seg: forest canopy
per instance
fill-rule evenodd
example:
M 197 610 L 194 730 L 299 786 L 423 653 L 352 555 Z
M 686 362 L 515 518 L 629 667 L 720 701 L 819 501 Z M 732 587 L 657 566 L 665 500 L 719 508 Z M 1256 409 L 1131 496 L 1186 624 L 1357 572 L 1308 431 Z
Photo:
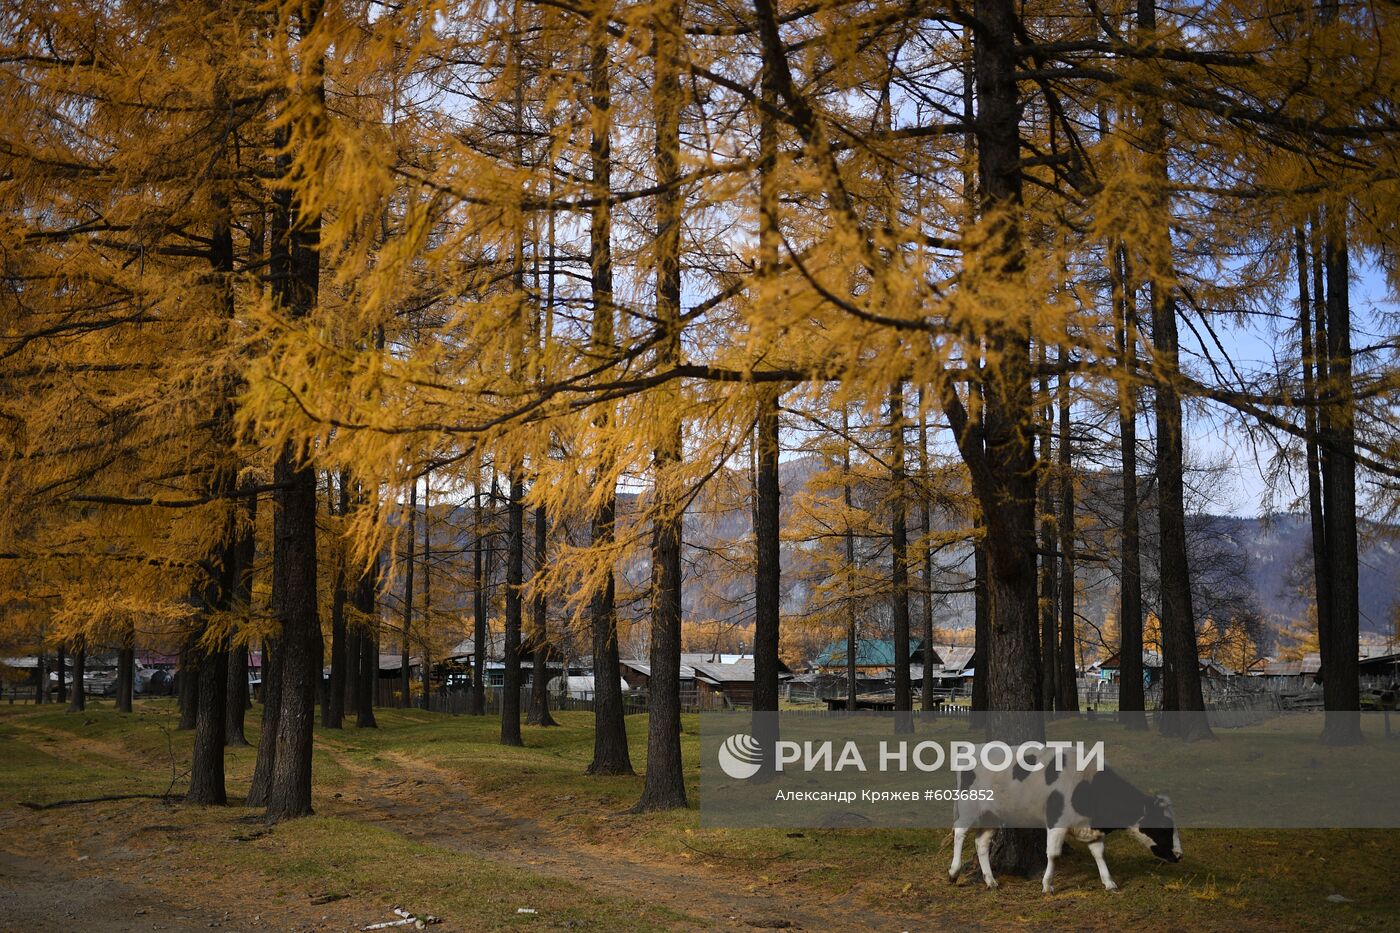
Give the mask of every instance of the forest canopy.
M 739 611 L 755 661 L 754 708 L 776 708 L 779 648 L 850 637 L 875 603 L 896 644 L 896 709 L 911 709 L 910 638 L 932 636 L 936 600 L 959 592 L 975 597 L 979 704 L 988 710 L 1072 709 L 1084 567 L 1111 575 L 1119 595 L 1112 630 L 1128 682 L 1140 681 L 1145 620 L 1158 634 L 1165 671 L 1161 708 L 1202 712 L 1201 645 L 1253 645 L 1257 628 L 1231 635 L 1190 579 L 1187 434 L 1201 412 L 1250 442 L 1278 490 L 1275 505 L 1309 514 L 1309 576 L 1329 711 L 1357 710 L 1358 513 L 1392 518 L 1400 504 L 1395 317 L 1400 137 L 1396 8 L 1386 3 L 1215 2 L 1189 7 L 1110 3 L 654 0 L 89 2 L 15 0 L 0 17 L 0 265 L 0 576 L 5 641 L 49 650 L 153 643 L 183 650 L 198 676 L 200 721 L 223 722 L 230 658 L 258 643 L 278 658 L 258 774 L 273 817 L 310 810 L 310 726 L 325 663 L 343 716 L 381 637 L 428 656 L 500 618 L 507 666 L 502 741 L 519 743 L 521 647 L 566 627 L 593 662 L 599 686 L 596 770 L 629 770 L 616 679 L 619 623 L 638 627 L 652 667 L 645 808 L 682 804 L 677 681 L 683 631 Z M 742 541 L 694 532 L 697 520 L 748 512 Z M 817 465 L 803 491 L 783 497 L 779 467 L 800 455 Z M 795 578 L 808 595 L 800 617 L 781 611 Z M 1331 741 L 1359 735 L 1346 717 L 1328 720 Z M 701 617 L 683 619 L 697 589 L 709 593 Z

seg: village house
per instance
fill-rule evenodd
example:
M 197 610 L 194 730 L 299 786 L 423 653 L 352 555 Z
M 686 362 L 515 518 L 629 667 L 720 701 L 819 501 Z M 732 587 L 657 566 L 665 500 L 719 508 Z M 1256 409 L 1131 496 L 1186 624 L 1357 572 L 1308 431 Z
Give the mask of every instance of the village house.
M 855 663 L 857 681 L 875 684 L 893 680 L 895 664 L 895 642 L 891 639 L 864 639 L 857 641 Z M 848 672 L 847 641 L 840 640 L 831 643 L 818 654 L 811 664 L 812 671 L 822 674 L 839 674 L 844 678 Z M 922 662 L 922 642 L 910 641 L 910 663 Z
M 754 675 L 752 654 L 732 654 L 705 652 L 686 652 L 681 655 L 681 706 L 705 710 L 751 708 L 753 701 Z M 649 687 L 651 672 L 650 661 L 623 659 L 620 663 L 623 678 L 630 691 L 645 692 Z M 781 684 L 792 678 L 792 671 L 779 660 L 779 680 Z

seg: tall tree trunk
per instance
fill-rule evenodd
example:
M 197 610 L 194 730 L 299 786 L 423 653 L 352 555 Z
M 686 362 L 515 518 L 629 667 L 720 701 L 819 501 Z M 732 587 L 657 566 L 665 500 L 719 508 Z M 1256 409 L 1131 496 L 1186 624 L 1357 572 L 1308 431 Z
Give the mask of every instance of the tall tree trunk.
M 1164 120 L 1159 102 L 1149 97 L 1141 107 L 1152 183 L 1152 209 L 1157 223 L 1164 226 L 1152 257 L 1150 289 L 1156 382 L 1154 398 L 1157 432 L 1157 476 L 1159 512 L 1161 603 L 1160 624 L 1163 646 L 1163 710 L 1175 713 L 1161 718 L 1161 732 L 1191 740 L 1212 736 L 1204 711 L 1186 539 L 1184 501 L 1184 458 L 1181 404 L 1175 381 L 1179 370 L 1179 346 L 1175 301 L 1170 291 L 1171 250 Z M 1137 0 L 1137 28 L 1150 42 L 1157 29 L 1155 0 Z
M 1176 714 L 1161 718 L 1163 734 L 1174 734 L 1187 739 L 1209 738 L 1211 732 L 1205 716 L 1190 582 L 1184 511 L 1184 458 L 1180 401 L 1174 385 L 1177 357 L 1175 305 L 1158 282 L 1152 283 L 1154 347 L 1158 369 L 1158 379 L 1154 402 L 1157 424 L 1157 477 L 1159 513 L 1161 604 L 1160 624 L 1163 647 L 1163 710 Z
M 590 162 L 592 205 L 590 209 L 590 278 L 592 305 L 590 347 L 601 363 L 615 354 L 611 234 L 611 88 L 607 4 L 601 4 L 589 22 Z M 587 770 L 590 775 L 633 774 L 627 740 L 622 697 L 615 606 L 615 580 L 611 567 L 606 574 L 604 585 L 594 592 L 590 601 L 591 635 L 594 669 L 594 756 Z M 590 522 L 592 544 L 610 551 L 614 541 L 616 494 L 611 489 Z M 606 431 L 612 413 L 603 413 L 598 426 Z M 601 477 L 615 489 L 615 480 L 606 468 Z
M 548 660 L 551 650 L 548 627 L 546 597 L 542 587 L 537 587 L 532 600 L 533 629 L 532 640 L 532 678 L 529 713 L 527 719 L 528 724 L 548 727 L 558 725 L 550 713 L 548 699 Z M 547 558 L 548 529 L 546 509 L 542 506 L 536 508 L 534 516 L 534 565 L 536 574 L 542 574 Z
M 425 470 L 423 480 L 423 552 L 422 581 L 423 603 L 421 618 L 421 644 L 422 658 L 420 668 L 421 708 L 426 711 L 431 710 L 432 667 L 430 660 L 432 645 L 431 606 L 431 562 L 430 481 L 430 472 Z
M 752 734 L 763 753 L 763 773 L 766 778 L 777 775 L 775 756 L 779 734 L 776 713 L 779 707 L 780 572 L 779 389 L 760 385 L 757 389 L 757 412 L 753 439 L 754 465 L 755 620 L 753 631 L 754 686 L 752 703 L 753 717 Z
M 206 805 L 224 805 L 227 801 L 225 782 L 224 753 L 225 744 L 227 668 L 228 652 L 223 647 L 203 654 L 199 666 L 198 712 L 189 788 L 185 800 L 190 803 Z
M 1058 655 L 1047 656 L 1043 662 L 1046 670 L 1059 665 L 1054 678 L 1056 685 L 1056 708 L 1066 711 L 1078 711 L 1077 669 L 1075 653 L 1075 508 L 1073 462 L 1073 445 L 1070 401 L 1069 350 L 1063 345 L 1059 353 L 1061 363 L 1059 411 L 1059 475 L 1061 487 L 1060 515 L 1058 525 L 1060 561 Z
M 969 470 L 986 525 L 987 582 L 992 612 L 986 655 L 977 659 L 977 677 L 987 680 L 988 736 L 1010 742 L 1044 739 L 1040 722 L 994 715 L 994 711 L 1026 711 L 1038 708 L 1040 668 L 1036 576 L 1036 490 L 1030 322 L 1028 318 L 1001 322 L 988 330 L 987 355 L 998 362 L 979 383 L 985 399 L 978 423 L 972 424 L 957 392 L 949 392 L 944 404 Z M 999 278 L 1016 282 L 1024 276 L 1024 248 L 1021 237 L 1020 106 L 1016 79 L 1018 19 L 1014 0 L 976 0 L 974 7 L 974 69 L 978 109 L 976 130 L 982 213 L 989 225 L 990 256 L 999 264 Z M 999 870 L 1029 873 L 1043 860 L 1043 835 L 1028 830 L 1001 830 L 993 844 L 992 861 Z
M 1320 648 L 1324 641 L 1325 620 L 1331 617 L 1330 581 L 1319 444 L 1323 421 L 1318 410 L 1319 384 L 1326 379 L 1326 367 L 1319 354 L 1326 352 L 1326 325 L 1325 284 L 1322 269 L 1321 248 L 1310 250 L 1303 229 L 1296 231 L 1296 256 L 1298 268 L 1299 304 L 1306 462 L 1314 583 L 1314 600 Z M 1309 293 L 1309 268 L 1316 270 L 1316 330 L 1312 323 L 1313 299 Z M 1313 232 L 1315 238 L 1321 235 L 1314 217 Z M 1323 675 L 1319 666 L 1318 676 Z
M 195 641 L 198 636 L 197 632 L 187 636 L 182 646 L 178 657 L 177 682 L 177 701 L 180 714 L 179 722 L 177 727 L 179 731 L 191 731 L 195 728 L 197 719 L 197 702 L 198 684 L 197 661 L 195 650 Z
M 922 637 L 923 647 L 923 666 L 921 680 L 921 709 L 927 712 L 935 709 L 933 667 L 930 661 L 930 655 L 933 651 L 934 631 L 934 617 L 933 602 L 934 594 L 933 551 L 930 540 L 931 530 L 931 507 L 927 486 L 932 480 L 924 391 L 922 386 L 919 390 L 919 445 L 921 482 L 920 499 L 920 531 L 923 544 L 922 553 L 922 581 L 924 592 L 922 603 L 923 615 Z
M 912 688 L 910 670 L 910 625 L 907 544 L 907 502 L 905 450 L 904 386 L 902 381 L 896 381 L 890 392 L 888 400 L 891 452 L 891 615 L 894 645 L 895 677 L 894 702 L 896 732 L 913 732 L 913 718 L 897 714 L 912 710 Z
M 485 656 L 487 648 L 487 610 L 488 606 L 487 581 L 484 570 L 484 527 L 482 517 L 482 479 L 480 465 L 478 464 L 474 493 L 473 512 L 473 595 L 474 615 L 470 710 L 473 715 L 485 715 Z
M 402 608 L 402 618 L 399 708 L 411 707 L 411 636 L 414 605 L 414 582 L 416 559 L 417 478 L 411 481 L 407 521 L 407 547 Z
M 261 644 L 261 676 L 263 709 L 260 724 L 260 735 L 254 770 L 245 804 L 249 807 L 266 807 L 270 794 L 277 747 L 278 723 L 281 712 L 282 677 L 280 653 L 274 639 L 264 638 Z
M 315 471 L 300 462 L 293 451 L 286 448 L 279 457 L 274 474 L 279 487 L 274 523 L 272 610 L 280 625 L 281 709 L 277 719 L 277 742 L 266 814 L 274 821 L 311 814 L 311 776 L 313 732 L 317 696 L 322 676 L 322 641 L 317 612 L 316 512 L 317 502 Z
M 236 473 L 228 463 L 216 467 L 211 493 L 224 500 L 227 509 L 222 538 L 217 547 L 212 568 L 198 596 L 202 617 L 198 638 L 191 644 L 191 655 L 195 663 L 191 673 L 199 680 L 196 690 L 196 723 L 189 786 L 185 800 L 194 804 L 223 806 L 227 801 L 225 779 L 226 708 L 228 668 L 228 636 L 210 638 L 208 628 L 211 615 L 230 610 L 238 571 L 238 539 L 237 504 L 232 494 L 236 485 Z M 226 445 L 231 443 L 231 433 L 216 427 Z M 220 417 L 231 415 L 231 409 L 224 407 Z M 231 268 L 232 245 L 230 241 L 227 246 Z M 230 422 L 224 421 L 222 428 L 227 429 Z
M 86 707 L 85 676 L 85 666 L 86 654 L 85 647 L 80 645 L 73 651 L 73 663 L 71 697 L 66 712 L 84 712 Z
M 756 390 L 757 402 L 754 448 L 756 462 L 754 500 L 755 567 L 755 615 L 753 639 L 754 677 L 753 711 L 770 712 L 778 710 L 781 577 L 780 520 L 780 389 L 761 385 Z M 777 270 L 781 237 L 778 221 L 779 198 L 774 176 L 778 149 L 777 128 L 773 116 L 765 109 L 760 114 L 759 214 L 758 221 L 760 274 L 767 278 Z M 760 88 L 765 105 L 777 105 L 773 64 L 765 54 Z M 774 747 L 775 736 L 764 736 L 770 741 L 759 741 L 765 751 Z
M 1118 348 L 1121 372 L 1118 389 L 1122 495 L 1120 556 L 1119 647 L 1120 669 L 1119 698 L 1120 719 L 1129 729 L 1146 730 L 1143 660 L 1143 621 L 1140 549 L 1139 495 L 1137 486 L 1136 391 L 1136 366 L 1137 340 L 1133 292 L 1127 262 L 1127 251 L 1115 244 L 1111 259 Z
M 316 473 L 301 453 L 288 444 L 278 454 L 274 471 L 276 485 L 271 606 L 280 628 L 279 648 L 282 678 L 281 709 L 277 723 L 277 743 L 267 807 L 268 820 L 277 821 L 311 814 L 313 728 L 322 672 L 322 638 L 318 616 L 316 528 L 317 504 Z M 320 267 L 319 244 L 320 217 L 304 210 L 300 198 L 290 186 L 274 190 L 274 230 L 270 256 L 276 302 L 294 319 L 310 315 L 317 305 Z M 324 59 L 315 54 L 301 63 L 310 76 L 306 92 L 324 100 Z M 293 142 L 290 127 L 283 125 L 275 132 L 283 152 L 277 159 L 280 178 L 292 179 L 292 162 L 285 149 Z M 304 5 L 297 46 L 304 48 L 321 12 L 318 1 Z
M 512 466 L 509 478 L 508 501 L 508 526 L 505 607 L 504 652 L 504 675 L 501 705 L 501 745 L 522 746 L 520 697 L 521 689 L 521 673 L 520 650 L 522 622 L 523 546 L 524 511 L 522 502 L 523 484 L 520 464 Z
M 43 629 L 41 625 L 37 648 L 37 654 L 35 693 L 34 702 L 36 706 L 45 704 L 48 699 L 47 695 L 48 691 L 49 673 L 47 667 L 47 659 L 45 653 L 45 641 Z
M 778 391 L 763 386 L 759 391 L 756 431 L 755 524 L 755 618 L 753 635 L 754 681 L 753 708 L 756 712 L 778 710 L 779 695 L 780 590 L 780 512 Z
M 356 713 L 359 707 L 359 700 L 363 685 L 363 681 L 360 675 L 361 641 L 363 634 L 362 626 L 352 624 L 347 620 L 345 640 L 345 655 L 346 673 L 344 686 L 343 705 L 345 718 Z M 353 589 L 347 589 L 347 604 L 354 606 Z
M 346 567 L 346 542 L 342 540 L 337 548 L 334 583 L 332 587 L 331 620 L 330 674 L 322 712 L 322 726 L 329 729 L 342 729 L 345 707 L 348 656 L 346 612 L 349 597 Z M 348 471 L 341 470 L 337 479 L 339 489 L 334 512 L 343 519 L 348 515 L 349 507 Z M 333 486 L 331 475 L 327 473 L 328 486 Z
M 223 638 L 212 644 L 202 636 L 191 652 L 197 661 L 192 672 L 199 679 L 196 692 L 197 717 L 187 802 L 202 805 L 223 805 L 227 802 L 224 763 L 227 675 L 227 642 Z M 206 582 L 198 597 L 206 620 L 200 631 L 205 633 L 209 614 L 227 610 L 236 572 L 236 525 L 231 511 L 225 526 L 224 540 L 219 545 L 215 563 L 217 575 Z M 220 470 L 224 474 L 215 484 L 225 492 L 233 487 L 233 475 Z M 229 510 L 237 507 L 230 501 Z
M 229 638 L 225 633 L 212 638 L 209 627 L 212 615 L 230 612 L 239 574 L 239 531 L 238 470 L 234 457 L 233 409 L 238 379 L 229 371 L 221 380 L 221 396 L 216 398 L 211 431 L 215 459 L 208 489 L 210 496 L 224 503 L 223 532 L 199 599 L 204 614 L 200 644 L 196 646 L 198 665 L 197 717 L 187 802 L 204 805 L 224 805 L 227 801 L 224 764 Z M 233 235 L 230 186 L 223 181 L 215 186 L 211 203 L 212 224 L 210 256 L 211 272 L 216 280 L 223 319 L 231 342 L 235 316 Z M 221 84 L 214 93 L 218 110 L 227 109 Z
M 1057 586 L 1056 565 L 1058 556 L 1057 523 L 1053 501 L 1053 472 L 1052 468 L 1053 424 L 1048 372 L 1040 377 L 1040 405 L 1042 414 L 1038 436 L 1040 466 L 1038 488 L 1040 522 L 1039 547 L 1039 604 L 1041 624 L 1041 656 L 1049 662 L 1058 657 Z M 1044 710 L 1053 710 L 1055 706 L 1057 664 L 1045 662 L 1042 666 L 1041 699 Z M 1037 350 L 1038 360 L 1044 367 L 1048 361 L 1044 343 L 1040 342 Z
M 614 574 L 610 569 L 606 575 L 605 584 L 593 595 L 590 606 L 593 661 L 594 667 L 594 756 L 586 772 L 595 775 L 633 774 L 624 718 L 616 619 Z M 592 541 L 608 548 L 613 540 L 616 498 L 609 497 L 593 520 Z
M 248 705 L 248 685 L 249 657 L 247 643 L 241 643 L 229 649 L 225 694 L 225 743 L 227 747 L 245 747 L 249 745 L 245 732 L 245 722 Z
M 360 568 L 352 595 L 353 604 L 363 621 L 358 631 L 356 657 L 353 664 L 357 686 L 355 707 L 357 728 L 377 728 L 374 710 L 377 699 L 379 665 L 377 627 L 378 609 L 379 562 L 377 558 L 369 566 Z
M 687 802 L 680 743 L 680 654 L 682 607 L 682 573 L 683 497 L 677 472 L 682 454 L 680 411 L 675 398 L 666 398 L 663 418 L 667 420 L 653 455 L 654 497 L 652 522 L 651 621 L 647 768 L 641 798 L 633 809 L 638 812 L 686 807 Z M 680 63 L 683 15 L 682 0 L 666 0 L 653 15 L 655 46 L 653 97 L 656 178 L 661 191 L 656 202 L 656 311 L 658 326 L 658 368 L 663 370 L 680 360 L 681 227 L 684 197 L 680 185 Z M 674 384 L 665 388 L 668 395 L 680 391 Z
M 118 669 L 116 702 L 117 712 L 131 713 L 133 709 L 134 681 L 135 669 L 134 628 L 129 622 L 123 629 L 118 655 Z
M 257 517 L 260 497 L 255 490 L 258 480 L 252 476 L 246 476 L 240 485 L 241 505 L 244 513 L 240 524 L 237 553 L 238 569 L 234 602 L 250 621 L 253 615 L 254 564 L 257 553 Z M 225 702 L 225 741 L 228 746 L 249 746 L 245 731 L 246 714 L 254 705 L 249 681 L 251 643 L 245 636 L 230 653 Z M 256 268 L 262 266 L 266 242 L 266 204 L 257 201 L 253 206 L 248 226 L 247 265 Z M 266 690 L 266 657 L 262 661 L 260 676 Z
M 1331 405 L 1314 405 L 1318 447 L 1317 484 L 1319 502 L 1315 517 L 1323 550 L 1319 556 L 1315 551 L 1315 560 L 1320 560 L 1315 569 L 1322 568 L 1317 580 L 1318 591 L 1315 595 L 1320 662 L 1314 683 L 1321 684 L 1325 681 L 1326 652 L 1320 648 L 1329 641 L 1330 624 L 1333 612 L 1331 597 L 1330 566 L 1326 549 L 1327 526 L 1325 517 L 1326 499 L 1321 461 L 1323 440 L 1331 433 Z M 1314 328 L 1312 344 L 1315 388 L 1319 395 L 1329 382 L 1327 323 L 1327 275 L 1324 242 L 1320 215 L 1315 213 L 1312 219 L 1313 314 Z M 1315 550 L 1319 545 L 1316 537 L 1313 544 Z M 1310 507 L 1310 519 L 1314 517 Z
M 249 618 L 252 614 L 256 547 L 256 523 L 258 507 L 258 496 L 255 491 L 256 481 L 253 477 L 245 477 L 240 488 L 240 504 L 243 514 L 238 530 L 236 557 L 237 570 L 232 603 Z M 251 707 L 249 684 L 249 649 L 247 640 L 240 641 L 230 652 L 225 703 L 225 741 L 227 746 L 248 746 L 245 732 L 246 711 Z
M 68 660 L 65 646 L 61 641 L 57 649 L 57 703 L 65 703 L 68 699 L 67 693 L 68 689 L 67 679 L 68 675 L 67 670 Z
M 853 501 L 850 480 L 850 425 L 847 405 L 842 404 L 842 439 L 843 449 L 842 460 L 845 554 L 848 577 L 845 607 L 847 630 L 846 675 L 847 711 L 856 711 L 858 704 L 858 617 L 854 590 L 855 554 L 854 530 L 850 519 L 853 508 Z
M 1355 417 L 1353 397 L 1348 248 L 1344 208 L 1326 214 L 1323 239 L 1326 270 L 1327 356 L 1329 406 L 1328 431 L 1324 434 L 1321 453 L 1328 573 L 1329 622 L 1326 640 L 1321 640 L 1325 721 L 1323 741 L 1332 745 L 1351 745 L 1361 743 L 1359 673 L 1359 582 L 1355 471 Z

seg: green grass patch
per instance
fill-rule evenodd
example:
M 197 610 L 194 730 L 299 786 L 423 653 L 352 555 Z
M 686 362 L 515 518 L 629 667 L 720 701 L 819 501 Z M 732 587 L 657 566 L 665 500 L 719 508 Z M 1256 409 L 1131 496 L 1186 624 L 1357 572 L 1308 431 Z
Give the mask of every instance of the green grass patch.
M 1183 830 L 1186 859 L 1177 865 L 1162 864 L 1120 833 L 1110 838 L 1108 858 L 1123 893 L 1103 892 L 1087 851 L 1072 844 L 1058 867 L 1056 894 L 1042 895 L 1037 879 L 1004 879 L 1000 891 L 987 892 L 973 876 L 948 886 L 949 833 L 936 830 L 702 830 L 698 818 L 698 717 L 683 717 L 683 748 L 692 808 L 672 813 L 633 815 L 624 812 L 640 795 L 641 777 L 586 777 L 593 742 L 591 713 L 556 713 L 560 728 L 524 727 L 525 748 L 501 747 L 497 719 L 381 709 L 378 729 L 317 730 L 316 790 L 321 816 L 279 826 L 269 835 L 230 846 L 228 818 L 190 815 L 215 827 L 192 844 L 213 863 L 253 869 L 279 884 L 309 892 L 363 896 L 447 917 L 467 929 L 606 918 L 609 929 L 646 929 L 699 924 L 638 897 L 607 895 L 585 884 L 497 865 L 488 859 L 396 833 L 394 819 L 373 826 L 355 819 L 356 795 L 385 794 L 396 779 L 421 775 L 547 830 L 553 846 L 605 846 L 677 873 L 706 872 L 722 890 L 764 889 L 798 900 L 835 898 L 875 916 L 925 917 L 943 924 L 1031 924 L 1094 928 L 1141 926 L 1204 930 L 1400 928 L 1400 830 Z M 0 710 L 0 798 L 8 802 L 161 790 L 168 784 L 172 751 L 179 771 L 188 767 L 190 735 L 176 732 L 171 702 L 152 700 L 127 717 L 100 707 L 81 715 L 28 706 Z M 230 795 L 240 794 L 253 767 L 253 748 L 229 752 Z M 627 718 L 633 764 L 645 768 L 646 718 Z M 450 827 L 456 817 L 448 796 L 441 815 L 427 814 Z M 257 742 L 257 711 L 249 715 L 249 740 Z

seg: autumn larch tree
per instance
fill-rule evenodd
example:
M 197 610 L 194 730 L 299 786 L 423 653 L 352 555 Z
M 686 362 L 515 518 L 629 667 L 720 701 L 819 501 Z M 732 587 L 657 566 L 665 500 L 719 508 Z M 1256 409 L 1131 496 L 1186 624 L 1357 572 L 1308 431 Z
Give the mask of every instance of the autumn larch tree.
M 673 385 L 667 389 L 653 460 L 653 484 L 651 566 L 651 623 L 647 770 L 642 795 L 635 808 L 638 812 L 687 806 L 680 744 L 680 646 L 682 602 L 682 542 L 685 495 L 679 486 L 682 449 L 679 390 Z M 656 178 L 661 191 L 656 200 L 656 314 L 658 325 L 658 366 L 663 369 L 680 363 L 681 233 L 683 190 L 680 185 L 681 52 L 683 35 L 683 5 L 681 0 L 663 0 L 652 17 L 655 63 L 653 90 Z

